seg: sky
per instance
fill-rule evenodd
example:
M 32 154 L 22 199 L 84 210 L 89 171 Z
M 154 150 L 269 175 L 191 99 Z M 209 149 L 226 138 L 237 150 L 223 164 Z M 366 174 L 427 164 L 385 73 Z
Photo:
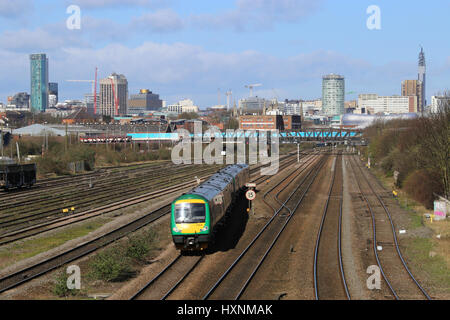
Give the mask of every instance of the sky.
M 424 49 L 427 63 L 427 101 L 432 95 L 450 89 L 450 43 L 446 33 L 450 28 L 450 1 L 444 0 L 423 1 L 411 0 L 205 0 L 0 0 L 0 102 L 6 102 L 7 97 L 19 92 L 30 92 L 30 68 L 29 55 L 33 53 L 46 53 L 49 60 L 49 81 L 58 82 L 60 99 L 80 99 L 92 89 L 90 83 L 66 82 L 70 79 L 92 80 L 95 75 L 95 67 L 99 68 L 99 79 L 114 73 L 124 74 L 128 79 L 130 95 L 146 87 L 170 103 L 189 97 L 202 108 L 226 102 L 225 92 L 231 90 L 235 101 L 250 95 L 244 85 L 259 83 L 263 86 L 254 89 L 254 94 L 264 98 L 293 99 L 320 99 L 322 92 L 322 76 L 331 73 L 344 75 L 346 82 L 347 100 L 357 99 L 357 95 L 363 93 L 376 93 L 382 95 L 401 95 L 401 80 L 417 79 L 417 63 L 421 45 Z M 375 5 L 379 10 L 379 17 L 367 8 Z M 377 21 L 380 28 L 367 28 Z

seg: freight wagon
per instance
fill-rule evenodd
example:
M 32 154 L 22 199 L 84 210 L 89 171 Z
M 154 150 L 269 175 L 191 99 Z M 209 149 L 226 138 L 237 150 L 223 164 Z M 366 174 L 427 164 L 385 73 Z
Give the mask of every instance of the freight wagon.
M 0 188 L 7 190 L 15 188 L 30 187 L 36 183 L 36 164 L 23 164 L 25 165 L 17 164 L 0 164 Z

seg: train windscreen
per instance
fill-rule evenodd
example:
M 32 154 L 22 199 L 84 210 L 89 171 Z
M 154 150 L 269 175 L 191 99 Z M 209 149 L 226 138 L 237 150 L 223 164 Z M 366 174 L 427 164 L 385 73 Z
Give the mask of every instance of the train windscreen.
M 205 204 L 195 203 L 180 203 L 175 205 L 175 223 L 202 223 L 206 221 L 206 215 Z

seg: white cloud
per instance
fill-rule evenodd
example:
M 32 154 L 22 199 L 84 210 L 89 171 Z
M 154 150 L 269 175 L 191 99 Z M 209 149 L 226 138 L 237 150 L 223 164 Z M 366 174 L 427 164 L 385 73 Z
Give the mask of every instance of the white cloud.
M 183 28 L 184 23 L 180 16 L 176 12 L 171 9 L 162 9 L 154 12 L 145 13 L 139 17 L 133 19 L 131 23 L 130 22 L 130 27 L 136 30 L 148 30 L 151 32 L 170 32 L 179 30 Z
M 166 0 L 71 0 L 66 2 L 69 4 L 74 4 L 78 5 L 83 9 L 107 8 L 108 7 L 126 7 L 133 6 L 154 7 L 159 6 L 166 5 L 168 1 Z
M 5 44 L 5 48 L 9 50 L 21 52 L 40 51 L 56 50 L 63 47 L 72 46 L 88 46 L 87 42 L 80 38 L 78 34 L 68 29 L 61 25 L 55 24 L 32 30 L 27 29 L 11 30 L 4 31 L 0 36 L 0 43 Z
M 316 86 L 316 92 L 320 92 L 321 80 L 322 75 L 332 72 L 339 72 L 347 76 L 357 76 L 359 69 L 364 68 L 373 76 L 377 69 L 368 63 L 332 52 L 316 52 L 298 55 L 286 59 L 276 57 L 256 51 L 246 51 L 231 53 L 220 53 L 207 50 L 201 47 L 183 43 L 163 44 L 151 42 L 146 42 L 141 45 L 133 48 L 118 44 L 112 44 L 100 49 L 84 48 L 69 48 L 64 50 L 64 54 L 59 55 L 57 61 L 50 61 L 57 78 L 84 78 L 93 73 L 95 66 L 99 66 L 101 77 L 106 76 L 112 72 L 123 73 L 128 79 L 131 92 L 140 88 L 159 88 L 167 94 L 173 95 L 183 93 L 189 94 L 194 98 L 212 93 L 216 96 L 217 88 L 231 89 L 236 93 L 236 97 L 246 96 L 249 92 L 244 88 L 245 84 L 256 81 L 264 84 L 265 88 L 284 88 L 289 93 L 289 97 L 298 97 L 311 93 L 311 86 Z M 200 101 L 201 105 L 206 105 L 207 101 Z
M 202 28 L 219 28 L 223 29 L 232 28 L 237 31 L 244 31 L 249 29 L 257 31 L 258 30 L 271 28 L 276 24 L 282 22 L 297 22 L 315 13 L 321 6 L 323 0 L 309 1 L 311 0 L 236 0 L 236 6 L 234 9 L 214 14 L 205 14 L 191 15 L 190 22 L 195 26 Z
M 27 13 L 33 9 L 33 1 L 31 0 L 0 0 L 0 16 L 8 18 L 17 18 L 15 17 L 21 16 Z

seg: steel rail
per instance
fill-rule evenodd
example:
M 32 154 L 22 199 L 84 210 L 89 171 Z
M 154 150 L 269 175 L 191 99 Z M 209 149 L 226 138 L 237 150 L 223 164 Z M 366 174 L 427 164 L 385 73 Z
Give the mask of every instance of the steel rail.
M 141 296 L 143 292 L 144 292 L 155 282 L 172 267 L 176 263 L 182 258 L 182 255 L 179 255 L 168 265 L 159 273 L 152 279 L 143 287 L 128 300 L 134 300 Z
M 67 263 L 87 255 L 129 234 L 138 230 L 170 213 L 170 209 L 171 205 L 169 204 L 158 208 L 140 218 L 128 223 L 101 236 L 49 258 L 35 264 L 31 266 L 0 278 L 0 293 L 19 285 L 55 269 Z
M 73 261 L 89 254 L 125 236 L 138 230 L 170 213 L 171 203 L 160 207 L 145 215 L 105 234 L 101 236 L 49 258 L 39 262 L 33 265 L 7 275 L 0 278 L 0 293 L 8 290 L 58 268 L 69 262 Z
M 428 300 L 432 300 L 432 299 L 422 286 L 421 286 L 408 267 L 405 261 L 401 252 L 396 234 L 396 232 L 392 217 L 390 212 L 381 198 L 375 191 L 369 181 L 367 177 L 360 166 L 356 164 L 365 180 L 369 186 L 371 191 L 376 197 L 382 206 L 389 220 L 391 227 L 393 237 L 397 254 L 401 261 L 403 266 L 413 281 L 419 289 Z M 364 195 L 364 197 L 368 204 L 368 200 Z
M 334 187 L 336 178 L 338 157 L 335 158 L 333 175 L 326 202 L 324 207 L 318 232 L 316 242 L 314 253 L 314 260 L 313 271 L 314 285 L 315 299 L 319 300 L 318 270 L 318 258 L 320 243 L 322 237 L 323 229 L 328 211 L 329 207 L 329 202 L 332 196 L 332 192 Z M 350 300 L 349 290 L 345 278 L 345 274 L 343 269 L 343 265 L 341 245 L 342 211 L 342 199 L 341 197 L 339 207 L 338 232 L 338 256 L 340 271 L 340 275 L 343 287 L 346 294 L 347 299 Z M 340 195 L 343 196 L 343 183 L 342 185 Z
M 256 274 L 275 245 L 282 233 L 285 229 L 294 215 L 299 206 L 308 192 L 311 186 L 314 182 L 317 176 L 320 172 L 324 164 L 324 160 L 319 166 L 317 170 L 298 201 L 293 209 L 290 209 L 285 203 L 281 206 L 286 208 L 290 213 L 288 217 L 284 223 L 282 227 L 273 240 L 263 256 L 257 264 L 253 271 L 242 287 L 238 294 L 236 295 L 235 300 L 239 299 L 245 291 L 249 284 Z
M 234 268 L 242 258 L 260 237 L 268 227 L 271 224 L 281 211 L 283 208 L 282 206 L 271 218 L 242 252 L 222 275 L 219 279 L 210 289 L 201 300 L 207 300 L 215 290 L 227 276 Z M 298 186 L 289 196 L 285 203 L 287 203 L 294 194 L 303 184 L 306 179 L 311 175 L 312 171 L 310 171 L 306 177 L 302 181 Z
M 167 273 L 167 272 L 184 256 L 180 254 L 160 272 L 143 287 L 136 293 L 129 300 L 134 300 L 138 298 L 163 275 Z M 205 256 L 203 254 L 198 261 L 177 281 L 161 299 L 164 300 L 174 292 L 179 286 L 191 273 Z M 251 174 L 254 174 L 261 168 L 259 167 L 250 170 Z M 288 160 L 289 156 L 288 155 L 286 158 L 286 167 L 292 162 Z M 262 176 L 263 180 L 264 179 L 268 180 L 269 178 Z M 259 177 L 253 181 L 259 180 L 261 177 Z
M 361 185 L 359 179 L 357 179 L 356 175 L 356 171 L 354 168 L 352 160 L 350 160 L 351 168 L 355 175 L 355 179 L 357 182 L 358 187 L 363 198 L 364 199 L 371 214 L 372 221 L 373 245 L 373 249 L 378 267 L 379 267 L 382 275 L 391 292 L 396 300 L 400 300 L 397 294 L 386 275 L 384 272 L 381 262 L 378 255 L 377 243 L 376 226 L 375 216 L 374 212 L 373 212 L 368 200 L 362 190 Z

